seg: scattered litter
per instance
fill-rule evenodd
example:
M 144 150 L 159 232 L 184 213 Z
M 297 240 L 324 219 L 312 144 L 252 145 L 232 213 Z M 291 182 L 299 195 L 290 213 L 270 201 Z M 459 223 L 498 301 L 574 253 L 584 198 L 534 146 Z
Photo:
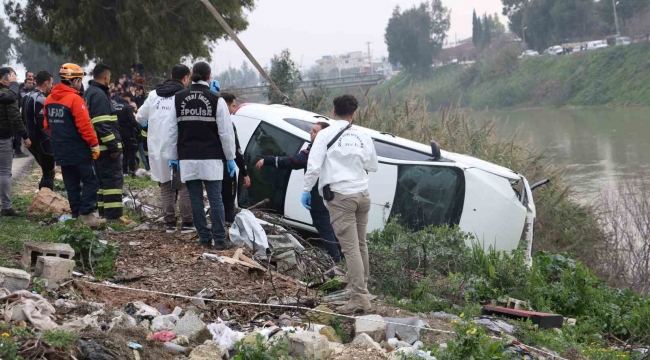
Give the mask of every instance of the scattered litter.
M 512 325 L 504 321 L 496 319 L 484 318 L 481 318 L 473 320 L 478 324 L 486 327 L 490 330 L 494 332 L 499 333 L 503 332 L 509 334 L 513 334 L 515 331 L 515 327 Z
M 209 324 L 207 327 L 213 337 L 213 341 L 217 343 L 219 346 L 229 350 L 233 348 L 235 343 L 243 339 L 246 335 L 242 332 L 238 332 L 234 331 L 227 326 L 221 319 L 217 319 L 218 322 Z
M 77 345 L 84 358 L 96 360 L 114 360 L 115 358 L 111 355 L 105 353 L 101 345 L 96 342 L 92 340 L 88 340 L 78 339 L 76 342 Z
M 255 255 L 263 259 L 266 259 L 266 251 L 269 247 L 266 233 L 252 212 L 243 208 L 237 215 L 229 231 L 230 239 L 236 246 L 246 246 L 256 252 Z
M 12 293 L 8 290 L 4 288 L 0 288 L 0 304 L 3 304 L 4 320 L 9 323 L 13 318 L 18 318 L 29 321 L 34 328 L 41 330 L 51 330 L 59 327 L 52 319 L 52 315 L 57 311 L 48 301 L 38 294 L 34 294 L 26 290 L 19 290 Z
M 157 332 L 156 331 L 153 335 L 154 340 L 162 342 L 169 342 L 175 338 L 176 336 L 173 332 L 165 330 Z
M 506 355 L 512 356 L 513 355 L 517 355 L 519 359 L 528 360 L 532 360 L 534 359 L 529 352 L 528 352 L 517 345 L 516 344 L 513 344 L 506 346 L 504 351 L 503 354 Z
M 137 301 L 132 304 L 133 306 L 136 310 L 135 315 L 140 318 L 145 318 L 152 319 L 156 317 L 161 315 L 161 313 L 156 309 L 150 306 L 145 304 L 141 301 Z
M 406 318 L 386 318 L 383 319 L 388 322 L 386 329 L 386 334 L 387 338 L 392 338 L 397 336 L 410 345 L 414 343 L 420 339 L 420 327 L 428 327 L 427 322 L 416 317 Z M 390 323 L 398 323 L 406 325 L 406 326 L 395 325 Z
M 133 229 L 135 231 L 145 231 L 150 230 L 150 226 L 146 223 L 142 223 Z
M 151 330 L 155 332 L 166 330 L 170 331 L 174 329 L 176 325 L 179 320 L 178 316 L 172 314 L 170 315 L 164 315 L 156 317 L 151 321 Z
M 135 176 L 139 178 L 143 177 L 150 176 L 150 172 L 146 171 L 146 169 L 140 168 L 139 169 L 135 171 Z
M 58 220 L 60 222 L 64 222 L 69 220 L 73 220 L 72 216 L 67 214 L 64 214 L 60 216 Z
M 126 344 L 132 349 L 139 350 L 143 348 L 142 345 L 139 344 L 135 342 L 131 341 L 130 341 Z
M 169 350 L 173 352 L 181 354 L 185 354 L 188 352 L 188 348 L 185 347 L 171 342 L 166 342 L 165 344 L 164 342 L 164 347 Z
M 141 242 L 137 242 L 133 241 L 135 242 L 129 242 L 129 245 L 132 246 L 138 246 L 142 244 Z

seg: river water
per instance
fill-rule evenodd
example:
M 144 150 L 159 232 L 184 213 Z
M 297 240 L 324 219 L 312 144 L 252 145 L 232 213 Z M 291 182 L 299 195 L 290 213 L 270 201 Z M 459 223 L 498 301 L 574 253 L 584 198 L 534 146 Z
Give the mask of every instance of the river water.
M 547 155 L 553 162 L 567 166 L 566 178 L 572 185 L 577 199 L 586 203 L 590 202 L 605 190 L 615 189 L 625 177 L 650 175 L 650 108 L 633 109 L 625 108 L 591 107 L 593 108 L 567 109 L 546 108 L 500 111 L 490 111 L 489 115 L 497 116 L 501 134 L 508 134 L 518 130 L 522 139 L 539 149 L 545 149 Z

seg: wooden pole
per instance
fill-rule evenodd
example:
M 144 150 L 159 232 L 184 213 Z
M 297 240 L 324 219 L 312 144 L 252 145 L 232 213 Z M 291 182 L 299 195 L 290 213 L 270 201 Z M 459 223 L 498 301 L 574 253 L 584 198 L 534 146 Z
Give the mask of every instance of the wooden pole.
M 276 93 L 280 95 L 283 99 L 284 104 L 290 105 L 290 101 L 287 95 L 284 94 L 271 79 L 264 69 L 260 65 L 248 50 L 225 20 L 211 3 L 209 0 L 200 0 L 206 7 L 217 21 L 224 29 L 229 36 L 233 39 L 242 51 L 260 73 L 264 78 L 270 85 Z

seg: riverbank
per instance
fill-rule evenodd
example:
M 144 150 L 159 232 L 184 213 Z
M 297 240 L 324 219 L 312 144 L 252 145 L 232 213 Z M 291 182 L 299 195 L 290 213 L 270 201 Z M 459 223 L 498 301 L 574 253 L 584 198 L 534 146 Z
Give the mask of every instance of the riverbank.
M 517 45 L 510 45 L 488 54 L 471 66 L 450 65 L 433 69 L 424 77 L 402 72 L 387 82 L 371 90 L 370 98 L 387 97 L 388 93 L 397 100 L 424 98 L 431 110 L 454 103 L 475 109 L 496 108 L 516 108 L 607 105 L 630 106 L 650 106 L 650 44 L 635 44 L 624 47 L 612 47 L 605 50 L 581 52 L 563 56 L 544 56 L 520 59 L 521 48 Z

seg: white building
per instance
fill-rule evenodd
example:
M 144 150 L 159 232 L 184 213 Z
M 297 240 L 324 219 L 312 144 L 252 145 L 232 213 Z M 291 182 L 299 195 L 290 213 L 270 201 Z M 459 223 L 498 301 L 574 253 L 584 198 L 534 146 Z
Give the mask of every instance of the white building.
M 392 74 L 392 66 L 386 57 L 378 59 L 373 59 L 371 64 L 367 53 L 360 51 L 356 51 L 337 56 L 333 55 L 327 55 L 316 61 L 317 65 L 317 71 L 327 77 L 335 77 L 339 76 L 376 73 L 388 76 Z

